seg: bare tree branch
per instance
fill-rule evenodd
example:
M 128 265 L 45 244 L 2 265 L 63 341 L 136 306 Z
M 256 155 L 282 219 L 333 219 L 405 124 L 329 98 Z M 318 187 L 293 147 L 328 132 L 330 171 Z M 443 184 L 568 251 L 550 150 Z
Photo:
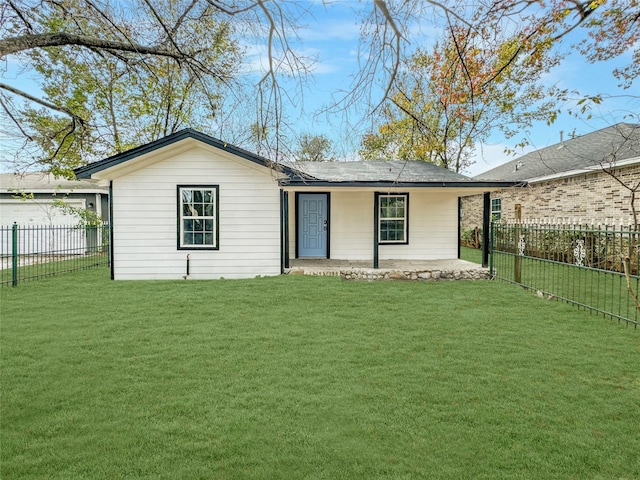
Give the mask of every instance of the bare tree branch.
M 83 123 L 83 119 L 81 118 L 68 108 L 64 107 L 48 102 L 16 88 L 8 85 L 0 81 L 0 88 L 7 91 L 43 106 L 46 108 L 57 111 L 63 113 L 68 116 L 81 123 Z

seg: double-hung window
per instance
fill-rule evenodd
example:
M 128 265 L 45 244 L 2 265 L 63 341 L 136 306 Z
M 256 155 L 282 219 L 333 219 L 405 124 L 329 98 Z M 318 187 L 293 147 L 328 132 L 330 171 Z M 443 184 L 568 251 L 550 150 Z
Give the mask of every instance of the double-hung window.
M 219 233 L 219 217 L 218 213 L 219 189 L 218 185 L 209 185 L 205 186 L 178 186 L 178 249 L 218 249 Z
M 495 198 L 491 199 L 491 220 L 493 221 L 497 221 L 501 220 L 501 199 L 499 198 Z
M 384 244 L 408 244 L 408 194 L 378 194 L 378 235 L 379 243 Z

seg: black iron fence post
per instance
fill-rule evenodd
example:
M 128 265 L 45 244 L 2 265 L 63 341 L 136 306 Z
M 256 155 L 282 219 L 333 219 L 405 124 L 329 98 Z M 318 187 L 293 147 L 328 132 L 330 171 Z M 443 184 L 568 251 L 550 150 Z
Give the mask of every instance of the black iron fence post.
M 517 283 L 521 283 L 522 271 L 522 257 L 524 254 L 524 252 L 520 252 L 518 247 L 521 239 L 522 233 L 522 225 L 521 223 L 522 219 L 521 212 L 522 212 L 520 204 L 515 204 L 515 219 L 516 223 L 515 236 L 517 250 L 517 254 L 514 260 L 514 278 Z
M 496 224 L 492 221 L 490 225 L 490 233 L 489 256 L 489 273 L 491 279 L 494 275 L 494 234 L 495 234 L 494 230 Z
M 16 222 L 14 222 L 12 228 L 12 286 L 18 286 L 18 226 Z

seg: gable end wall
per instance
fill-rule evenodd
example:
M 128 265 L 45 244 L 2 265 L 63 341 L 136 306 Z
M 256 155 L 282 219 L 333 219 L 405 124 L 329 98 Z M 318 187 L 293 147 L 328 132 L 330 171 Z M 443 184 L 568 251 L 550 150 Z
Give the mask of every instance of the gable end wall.
M 190 257 L 190 278 L 197 279 L 221 278 L 247 278 L 259 275 L 280 275 L 280 190 L 270 170 L 227 154 L 217 154 L 201 148 L 195 148 L 115 179 L 113 185 L 114 271 L 115 279 L 182 279 L 186 274 L 186 258 Z M 177 245 L 177 185 L 219 185 L 219 250 L 178 250 Z

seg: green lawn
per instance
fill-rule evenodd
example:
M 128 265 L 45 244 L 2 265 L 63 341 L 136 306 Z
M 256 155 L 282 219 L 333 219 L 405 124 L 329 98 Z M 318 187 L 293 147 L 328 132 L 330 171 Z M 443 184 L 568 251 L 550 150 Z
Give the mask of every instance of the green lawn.
M 570 264 L 555 262 L 529 257 L 520 257 L 521 271 L 520 283 L 534 290 L 538 290 L 575 303 L 588 306 L 601 312 L 606 312 L 636 323 L 640 322 L 640 315 L 629 292 L 625 276 L 619 273 L 580 267 Z M 494 272 L 497 278 L 515 283 L 515 270 L 514 265 L 518 256 L 511 254 L 496 252 L 493 259 Z M 636 275 L 630 278 L 630 285 L 636 295 L 640 295 L 640 281 Z
M 482 249 L 475 249 L 467 247 L 462 247 L 461 245 L 460 250 L 460 259 L 480 264 L 482 263 Z
M 110 282 L 106 269 L 94 269 L 0 289 L 2 319 L 0 336 L 2 409 L 0 454 L 2 479 L 139 479 L 376 479 L 640 479 L 640 332 L 561 303 L 540 299 L 516 286 L 500 282 L 344 282 L 334 277 L 280 277 L 249 280 L 134 282 Z

